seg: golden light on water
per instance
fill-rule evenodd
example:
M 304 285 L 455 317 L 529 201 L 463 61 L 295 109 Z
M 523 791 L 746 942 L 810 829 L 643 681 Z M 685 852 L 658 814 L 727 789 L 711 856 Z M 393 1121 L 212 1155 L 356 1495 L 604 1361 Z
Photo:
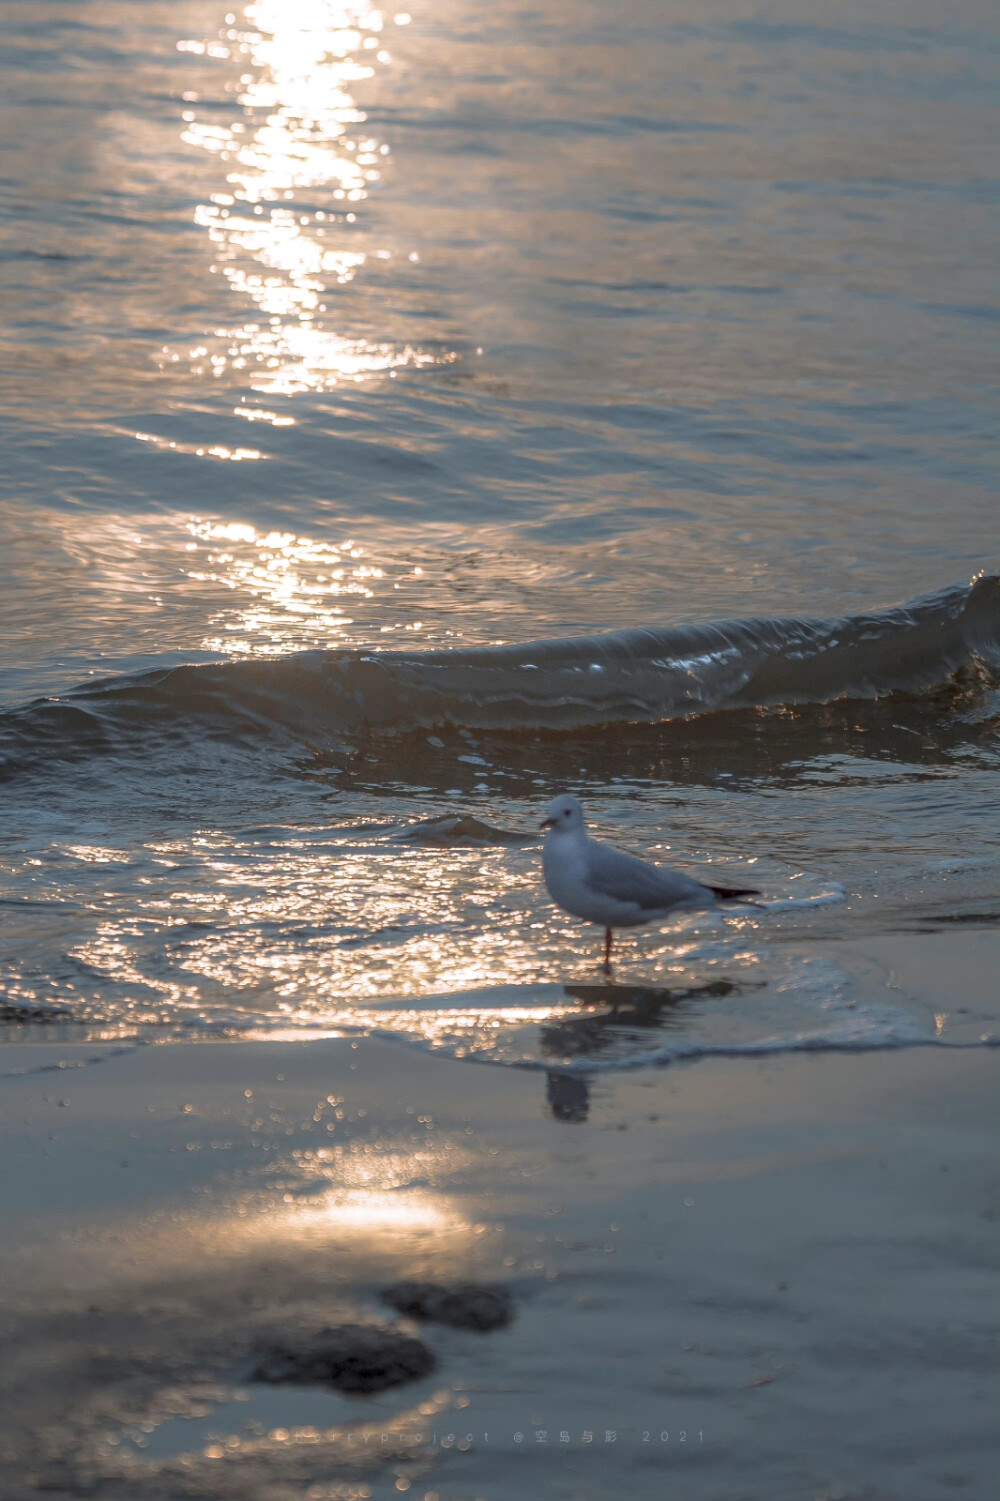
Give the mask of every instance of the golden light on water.
M 511 909 L 534 885 L 530 869 L 507 859 L 504 850 L 412 849 L 370 841 L 361 849 L 335 840 L 310 848 L 311 841 L 290 842 L 279 849 L 240 850 L 221 836 L 205 836 L 197 853 L 211 883 L 216 923 L 189 936 L 173 967 L 176 980 L 221 986 L 240 1008 L 270 1010 L 295 1021 L 416 1030 L 433 1042 L 444 1029 L 487 1030 L 511 1005 L 520 1010 L 524 998 L 496 998 L 489 1009 L 450 1004 L 446 1011 L 412 1012 L 406 1002 L 380 1013 L 370 1012 L 365 1003 L 389 996 L 430 996 L 535 980 L 539 970 L 538 935 L 527 926 L 527 912 Z M 187 911 L 188 897 L 181 891 L 149 900 L 164 916 Z M 246 858 L 253 853 L 253 887 L 246 886 Z
M 381 182 L 390 146 L 371 132 L 351 90 L 391 62 L 385 35 L 410 19 L 403 12 L 391 19 L 365 0 L 255 0 L 239 17 L 231 13 L 218 42 L 178 41 L 178 50 L 227 61 L 240 69 L 228 87 L 241 105 L 240 117 L 226 121 L 193 105 L 183 111 L 183 142 L 216 156 L 226 169 L 218 190 L 193 215 L 213 245 L 212 271 L 228 280 L 231 291 L 257 311 L 251 320 L 213 331 L 215 347 L 188 352 L 195 373 L 243 376 L 254 392 L 285 397 L 439 361 L 442 357 L 405 345 L 342 336 L 335 328 L 338 295 L 372 259 L 417 261 L 416 254 L 396 246 L 361 249 L 357 244 L 358 214 L 371 191 Z M 164 348 L 162 362 L 180 362 L 184 353 Z
M 211 634 L 202 641 L 204 649 L 234 654 L 279 655 L 311 645 L 329 645 L 352 621 L 339 598 L 373 598 L 373 586 L 384 579 L 384 570 L 363 560 L 365 552 L 350 539 L 339 543 L 320 541 L 288 532 L 262 532 L 244 523 L 217 523 L 192 518 L 187 528 L 203 561 L 188 571 L 190 579 L 222 585 L 251 603 L 217 611 L 209 623 L 223 629 L 224 634 Z
M 134 436 L 137 441 L 149 444 L 154 447 L 191 455 L 235 462 L 259 460 L 264 457 L 260 450 L 239 446 L 234 448 L 221 444 L 207 446 L 170 440 L 158 435 L 141 432 L 136 432 Z
M 209 830 L 181 840 L 156 841 L 147 848 L 151 875 L 136 879 L 134 899 L 123 912 L 117 900 L 98 904 L 92 935 L 72 947 L 73 962 L 128 993 L 129 1018 L 208 1016 L 242 1026 L 264 1016 L 300 1035 L 309 1029 L 406 1034 L 430 1046 L 483 1056 L 506 1044 L 510 1031 L 525 1033 L 579 1011 L 571 996 L 537 986 L 564 976 L 563 934 L 548 935 L 533 911 L 538 883 L 531 855 L 492 849 L 407 847 L 371 835 L 366 840 L 285 830 L 279 844 L 248 843 Z M 84 853 L 89 862 L 114 855 L 95 848 Z
M 43 538 L 47 551 L 33 607 L 12 616 L 9 629 L 12 648 L 27 652 L 50 629 L 57 610 L 66 624 L 53 648 L 63 660 L 97 610 L 102 621 L 104 650 L 52 675 L 52 686 L 60 690 L 77 679 L 100 678 L 111 672 L 164 664 L 164 652 L 189 661 L 194 651 L 234 657 L 266 657 L 341 645 L 377 652 L 387 647 L 437 645 L 462 637 L 440 602 L 455 604 L 455 561 L 425 537 L 379 532 L 372 550 L 369 527 L 359 533 L 351 523 L 319 524 L 308 532 L 189 512 L 96 515 L 81 511 L 53 512 L 43 518 L 26 512 L 21 552 L 32 538 Z M 230 463 L 260 459 L 259 449 L 200 448 L 145 435 L 145 442 Z
M 72 947 L 69 958 L 92 978 L 122 994 L 129 1022 L 198 1017 L 242 1029 L 266 1021 L 261 1037 L 367 1033 L 408 1037 L 428 1048 L 477 1059 L 536 1052 L 541 1028 L 554 1046 L 582 1012 L 568 976 L 581 982 L 598 970 L 599 950 L 593 932 L 551 911 L 540 888 L 535 849 L 426 846 L 385 837 L 391 830 L 377 824 L 365 829 L 284 829 L 248 835 L 205 829 L 182 838 L 155 840 L 146 845 L 131 899 L 121 906 L 121 881 L 100 900 L 90 899 L 94 919 L 91 934 Z M 762 961 L 752 946 L 731 942 L 711 952 L 694 916 L 683 929 L 632 939 L 643 955 L 644 984 L 689 985 L 692 975 L 753 976 Z M 121 853 L 97 844 L 72 850 L 82 869 L 115 871 Z

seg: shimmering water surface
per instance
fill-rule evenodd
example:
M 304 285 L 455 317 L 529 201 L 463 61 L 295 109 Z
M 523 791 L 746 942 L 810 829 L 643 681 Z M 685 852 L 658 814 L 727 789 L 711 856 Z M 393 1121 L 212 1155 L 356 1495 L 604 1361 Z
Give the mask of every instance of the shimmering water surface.
M 753 1047 L 978 1040 L 990 1021 L 966 996 L 961 943 L 945 982 L 907 990 L 863 956 L 858 941 L 954 930 L 973 946 L 998 920 L 994 833 L 998 603 L 996 572 L 996 145 L 1000 25 L 986 1 L 766 2 L 415 0 L 409 14 L 326 0 L 264 0 L 230 9 L 207 0 L 33 0 L 3 8 L 2 336 L 2 939 L 6 1002 L 113 1034 L 286 1027 L 371 1029 L 464 1055 L 574 1069 Z M 761 885 L 765 909 L 627 937 L 612 989 L 596 974 L 597 936 L 551 910 L 539 885 L 538 812 L 565 787 L 584 796 L 602 835 L 638 852 Z

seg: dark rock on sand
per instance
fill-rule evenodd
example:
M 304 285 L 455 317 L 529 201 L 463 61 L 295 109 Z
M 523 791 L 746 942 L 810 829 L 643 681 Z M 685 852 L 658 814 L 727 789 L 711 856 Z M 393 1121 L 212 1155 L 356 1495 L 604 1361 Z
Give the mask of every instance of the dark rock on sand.
M 484 1332 L 507 1325 L 514 1318 L 514 1303 L 510 1294 L 503 1286 L 471 1283 L 444 1285 L 427 1282 L 407 1281 L 384 1288 L 382 1298 L 399 1312 L 415 1319 L 446 1324 L 454 1327 Z
M 276 1338 L 258 1351 L 258 1361 L 251 1378 L 260 1382 L 329 1385 L 346 1392 L 375 1392 L 419 1378 L 429 1373 L 436 1364 L 434 1355 L 422 1342 L 391 1326 L 372 1324 L 344 1324 L 297 1337 L 293 1335 Z

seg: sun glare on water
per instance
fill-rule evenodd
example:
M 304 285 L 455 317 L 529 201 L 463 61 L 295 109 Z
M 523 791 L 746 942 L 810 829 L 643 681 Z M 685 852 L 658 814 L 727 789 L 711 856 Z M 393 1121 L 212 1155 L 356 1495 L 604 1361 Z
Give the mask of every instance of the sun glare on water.
M 257 0 L 239 15 L 229 14 L 216 42 L 180 39 L 177 50 L 227 62 L 233 75 L 226 87 L 241 107 L 230 120 L 191 97 L 183 112 L 182 141 L 216 156 L 224 170 L 217 191 L 195 208 L 194 219 L 212 242 L 212 272 L 225 278 L 240 301 L 254 309 L 252 318 L 214 331 L 213 343 L 190 352 L 163 348 L 163 365 L 190 358 L 195 373 L 241 380 L 256 393 L 283 398 L 392 373 L 400 367 L 439 363 L 442 357 L 410 346 L 342 336 L 334 327 L 338 296 L 372 260 L 417 260 L 405 247 L 360 248 L 363 205 L 382 180 L 391 147 L 371 131 L 352 91 L 391 63 L 386 33 L 410 20 L 403 12 L 391 19 L 368 3 L 341 4 L 333 0 Z M 282 425 L 294 419 L 259 409 L 241 414 Z

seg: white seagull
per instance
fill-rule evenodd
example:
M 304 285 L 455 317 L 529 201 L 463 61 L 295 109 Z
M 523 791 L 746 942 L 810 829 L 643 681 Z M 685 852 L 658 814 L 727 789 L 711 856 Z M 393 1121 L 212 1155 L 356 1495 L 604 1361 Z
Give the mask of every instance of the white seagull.
M 573 916 L 605 927 L 605 969 L 609 971 L 614 928 L 639 926 L 662 919 L 677 911 L 708 909 L 760 894 L 754 889 L 705 885 L 684 873 L 659 868 L 589 838 L 581 805 L 573 795 L 564 794 L 551 801 L 541 828 L 546 831 L 542 871 L 549 895 L 555 904 Z

